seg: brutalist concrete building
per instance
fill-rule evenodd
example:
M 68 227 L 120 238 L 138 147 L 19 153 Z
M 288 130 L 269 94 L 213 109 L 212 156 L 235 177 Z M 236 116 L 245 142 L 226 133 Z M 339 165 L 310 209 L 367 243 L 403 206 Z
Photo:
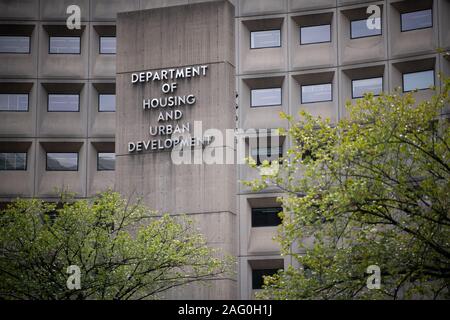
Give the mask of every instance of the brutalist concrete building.
M 270 135 L 270 129 L 288 126 L 279 116 L 280 111 L 295 115 L 301 110 L 336 121 L 346 116 L 345 101 L 354 101 L 367 92 L 379 93 L 400 88 L 404 93 L 419 88 L 414 94 L 418 100 L 431 97 L 430 86 L 440 84 L 439 73 L 450 75 L 450 61 L 437 53 L 436 48 L 450 50 L 450 0 L 365 1 L 349 0 L 243 0 L 229 1 L 173 0 L 0 0 L 0 202 L 6 203 L 17 197 L 37 197 L 55 202 L 58 189 L 70 190 L 83 199 L 109 188 L 143 197 L 149 206 L 160 211 L 193 216 L 210 245 L 237 257 L 236 276 L 218 280 L 208 287 L 191 286 L 174 292 L 172 298 L 233 299 L 251 299 L 262 284 L 262 276 L 294 263 L 281 255 L 279 246 L 273 239 L 280 221 L 277 214 L 282 210 L 276 199 L 283 194 L 273 186 L 261 192 L 253 192 L 239 182 L 257 178 L 259 172 L 236 162 L 236 140 L 242 140 L 246 154 L 259 161 L 284 153 L 291 142 L 280 139 L 265 145 L 251 142 Z M 213 147 L 216 152 L 231 154 L 232 161 L 223 164 L 213 163 L 174 164 L 170 154 L 176 141 L 161 138 L 178 131 L 190 131 L 200 121 L 204 131 L 214 129 L 226 136 L 226 131 L 239 129 L 232 138 L 217 142 Z M 68 29 L 67 20 L 75 11 L 71 5 L 78 6 L 81 19 L 80 28 Z M 201 136 L 191 144 L 203 148 L 212 141 Z M 164 104 L 173 106 L 171 113 L 161 112 Z

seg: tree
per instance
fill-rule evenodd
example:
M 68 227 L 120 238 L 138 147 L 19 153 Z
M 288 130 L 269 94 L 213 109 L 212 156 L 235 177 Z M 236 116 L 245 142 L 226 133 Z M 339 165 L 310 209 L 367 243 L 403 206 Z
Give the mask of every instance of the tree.
M 397 91 L 391 94 L 382 94 L 378 97 L 368 94 L 354 105 L 346 104 L 350 116 L 334 124 L 303 112 L 299 121 L 288 115 L 282 116 L 290 122 L 290 130 L 280 132 L 290 138 L 292 145 L 284 158 L 272 163 L 264 162 L 260 168 L 276 170 L 261 170 L 261 178 L 245 183 L 257 190 L 276 185 L 286 194 L 280 199 L 284 209 L 277 239 L 281 243 L 283 255 L 292 255 L 296 264 L 265 279 L 265 289 L 260 293 L 259 298 L 288 299 L 368 299 L 449 298 L 450 272 L 450 144 L 449 119 L 442 116 L 442 110 L 450 105 L 449 96 L 450 81 L 446 78 L 431 100 L 417 103 L 412 93 L 402 94 Z M 369 290 L 366 284 L 374 278 L 368 266 L 379 266 L 381 274 L 381 288 Z M 255 167 L 254 161 L 249 162 Z
M 106 192 L 90 200 L 65 201 L 61 206 L 35 199 L 29 200 L 19 199 L 2 211 L 0 217 L 0 298 L 5 299 L 152 299 L 159 297 L 169 289 L 189 283 L 209 281 L 222 275 L 228 270 L 228 263 L 213 257 L 215 251 L 207 247 L 205 241 L 195 228 L 192 222 L 184 217 L 158 216 L 139 202 L 132 204 L 121 198 L 119 194 L 112 192 Z M 74 265 L 79 267 L 81 272 L 81 289 L 69 289 L 67 284 L 70 274 L 67 273 L 67 268 Z

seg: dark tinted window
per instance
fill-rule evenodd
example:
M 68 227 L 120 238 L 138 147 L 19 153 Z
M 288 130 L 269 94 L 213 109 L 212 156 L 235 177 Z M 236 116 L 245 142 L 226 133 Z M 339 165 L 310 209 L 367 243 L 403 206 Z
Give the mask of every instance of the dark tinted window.
M 267 89 L 255 89 L 251 90 L 251 107 L 270 106 L 281 105 L 282 101 L 281 95 L 282 91 L 281 88 L 271 88 Z
M 300 43 L 303 44 L 309 44 L 326 42 L 330 42 L 331 40 L 331 25 L 318 25 L 320 26 L 301 27 L 300 30 Z
M 282 148 L 280 145 L 279 147 L 265 148 L 256 148 L 251 150 L 251 156 L 257 163 L 257 165 L 261 165 L 264 160 L 268 160 L 270 162 L 279 158 L 282 157 Z
M 69 37 L 51 36 L 50 38 L 50 42 L 49 51 L 51 54 L 80 54 L 80 37 Z
M 259 269 L 255 270 L 252 270 L 252 288 L 255 289 L 261 289 L 264 283 L 263 275 L 264 276 L 271 276 L 277 273 L 278 271 L 278 269 Z
M 30 51 L 30 37 L 26 36 L 0 36 L 0 53 L 29 53 Z
M 27 153 L 20 152 L 22 153 L 0 153 L 0 170 L 26 170 L 27 158 Z
M 301 103 L 309 103 L 327 101 L 331 101 L 332 99 L 332 85 L 333 84 L 329 83 L 328 84 L 324 84 L 310 85 L 301 86 Z
M 271 208 L 252 208 L 252 227 L 260 227 L 277 226 L 282 223 L 281 222 L 281 218 L 277 215 L 282 211 L 282 207 L 273 207 Z
M 357 38 L 367 37 L 381 35 L 382 33 L 381 28 L 377 29 L 378 28 L 369 29 L 368 25 L 367 24 L 368 19 L 363 19 L 361 20 L 357 20 L 351 21 L 351 37 L 352 39 Z M 375 19 L 380 26 L 381 26 L 381 18 L 375 18 Z
M 259 31 L 251 32 L 251 48 L 254 49 L 261 48 L 280 47 L 281 45 L 281 31 L 279 30 L 270 30 L 266 31 Z
M 433 23 L 432 14 L 432 9 L 427 9 L 429 10 L 424 10 L 412 12 L 405 13 L 401 14 L 401 31 L 408 31 L 418 29 L 428 28 L 432 27 Z
M 383 79 L 382 77 L 378 77 L 376 78 L 372 78 L 356 80 L 352 80 L 352 98 L 361 98 L 366 93 L 372 92 L 374 95 L 378 95 L 382 92 L 383 88 Z
M 48 111 L 53 112 L 75 112 L 79 111 L 79 94 L 48 94 Z
M 99 152 L 98 155 L 98 160 L 97 167 L 98 171 L 106 171 L 115 170 L 115 153 L 107 153 Z
M 0 94 L 0 111 L 14 111 L 12 112 L 28 111 L 28 94 Z
M 102 112 L 114 112 L 116 107 L 116 98 L 115 94 L 99 94 L 99 111 Z
M 434 70 L 426 70 L 428 71 L 423 71 L 403 74 L 403 92 L 411 91 L 416 89 L 420 90 L 421 89 L 427 89 L 434 85 Z
M 47 153 L 47 162 L 46 171 L 78 171 L 78 153 Z
M 103 54 L 115 54 L 116 52 L 116 37 L 111 37 L 101 36 L 100 39 L 100 53 Z

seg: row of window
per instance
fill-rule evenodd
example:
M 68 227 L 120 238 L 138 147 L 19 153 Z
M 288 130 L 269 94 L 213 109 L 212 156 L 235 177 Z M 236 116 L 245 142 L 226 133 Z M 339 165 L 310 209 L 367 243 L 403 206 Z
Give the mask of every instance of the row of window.
M 401 13 L 401 32 L 410 31 L 420 29 L 429 28 L 433 27 L 432 9 L 423 10 L 405 13 Z M 324 24 L 322 25 L 308 26 L 300 27 L 300 43 L 301 45 L 331 42 L 331 24 Z M 381 18 L 376 18 L 368 24 L 368 19 L 352 20 L 350 23 L 350 37 L 353 39 L 382 35 Z M 274 30 L 252 31 L 250 49 L 281 47 L 281 29 Z
M 81 36 L 49 36 L 49 54 L 81 54 Z M 0 53 L 30 53 L 30 36 L 0 36 Z M 99 36 L 99 54 L 116 54 L 116 37 L 112 36 Z
M 322 83 L 311 85 L 301 85 L 300 99 L 302 104 L 319 102 L 332 101 L 332 83 Z M 425 71 L 406 73 L 403 74 L 403 91 L 406 92 L 417 90 L 428 89 L 435 85 L 434 78 L 435 80 L 434 70 L 427 70 Z M 282 89 L 280 87 L 276 88 L 251 89 L 251 107 L 277 106 L 282 104 Z M 375 77 L 373 78 L 352 80 L 352 99 L 361 98 L 366 93 L 370 92 L 378 96 L 383 90 L 383 77 Z
M 79 94 L 48 94 L 48 99 L 47 112 L 78 112 L 80 107 L 80 98 Z M 29 100 L 28 93 L 0 93 L 0 111 L 19 112 L 27 112 L 29 109 Z M 98 112 L 115 112 L 116 106 L 116 98 L 115 94 L 98 94 Z
M 62 153 L 56 152 L 48 152 L 46 155 L 46 171 L 78 171 L 78 163 L 79 159 L 77 152 L 66 152 Z M 5 171 L 23 171 L 27 170 L 27 152 L 8 152 L 6 153 L 0 153 L 0 170 Z M 115 153 L 101 152 L 97 152 L 97 171 L 109 171 L 115 169 Z
M 322 83 L 311 85 L 301 85 L 301 96 L 300 94 L 302 104 L 319 102 L 332 101 L 332 83 Z M 48 94 L 48 112 L 78 112 L 80 107 L 80 99 L 79 94 Z M 282 104 L 282 90 L 280 87 L 277 88 L 251 89 L 251 107 L 276 106 Z M 423 71 L 403 74 L 403 91 L 408 92 L 414 90 L 428 89 L 430 86 L 434 86 L 434 70 Z M 29 108 L 29 99 L 27 93 L 0 93 L 0 111 L 19 112 L 26 112 Z M 352 80 L 352 98 L 361 98 L 366 93 L 371 92 L 375 95 L 379 95 L 383 89 L 383 78 L 381 77 Z M 99 112 L 114 112 L 116 108 L 116 98 L 115 94 L 99 94 L 98 109 Z

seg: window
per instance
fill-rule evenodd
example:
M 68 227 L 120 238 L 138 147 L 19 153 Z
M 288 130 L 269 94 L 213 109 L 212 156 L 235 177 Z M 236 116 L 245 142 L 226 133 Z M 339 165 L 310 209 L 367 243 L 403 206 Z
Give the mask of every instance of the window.
M 98 152 L 97 163 L 97 170 L 100 171 L 108 171 L 115 170 L 115 153 L 112 153 Z
M 378 28 L 369 29 L 368 25 L 367 23 L 368 19 L 364 19 L 360 20 L 355 20 L 351 21 L 351 39 L 352 39 L 375 36 L 383 34 L 380 26 L 379 30 Z M 381 22 L 381 18 L 375 18 L 375 22 L 376 24 L 381 26 Z
M 271 161 L 276 160 L 283 156 L 282 155 L 282 146 L 276 146 L 278 147 L 266 148 L 256 148 L 251 150 L 251 157 L 256 160 L 257 165 L 261 165 L 264 160 L 266 160 Z
M 74 152 L 69 153 L 47 153 L 47 158 L 46 171 L 78 171 L 78 153 Z
M 30 37 L 28 36 L 0 36 L 0 53 L 30 53 Z
M 100 47 L 99 45 L 100 54 L 116 54 L 116 37 L 108 36 L 100 36 Z
M 28 111 L 28 94 L 16 94 L 10 93 L 12 94 L 0 94 L 0 111 L 20 112 L 24 112 Z
M 61 36 L 50 36 L 50 40 L 49 51 L 50 54 L 79 54 L 81 53 L 80 48 L 80 37 L 68 36 L 63 37 Z
M 279 47 L 281 46 L 281 30 L 269 30 L 265 31 L 259 31 L 251 32 L 251 49 Z
M 271 106 L 275 106 L 280 105 L 282 104 L 281 91 L 282 93 L 281 88 L 270 88 L 266 89 L 252 89 L 251 92 L 251 107 Z
M 277 215 L 282 211 L 282 207 L 274 207 L 272 208 L 252 208 L 252 227 L 260 227 L 277 226 L 282 223 L 281 222 L 281 218 Z
M 48 112 L 79 112 L 79 94 L 48 94 Z
M 0 170 L 16 170 L 25 171 L 27 166 L 27 153 L 23 152 L 19 152 L 21 153 L 0 153 Z
M 254 290 L 257 289 L 262 289 L 262 287 L 264 283 L 264 276 L 271 276 L 277 273 L 279 269 L 259 269 L 255 270 L 252 270 L 252 287 Z
M 115 94 L 99 94 L 99 111 L 102 112 L 114 112 L 116 107 L 116 98 Z
M 432 9 L 426 9 L 428 10 L 423 10 L 405 13 L 401 13 L 401 30 L 402 32 L 414 30 L 419 29 L 429 28 L 433 26 Z
M 406 92 L 410 91 L 415 90 L 427 89 L 434 85 L 434 70 L 423 71 L 410 73 L 403 73 L 403 91 Z
M 377 78 L 372 78 L 356 80 L 352 80 L 352 98 L 361 98 L 366 93 L 372 92 L 375 96 L 380 94 L 382 92 L 383 88 L 383 78 L 381 77 L 375 77 Z
M 317 43 L 330 42 L 331 40 L 331 25 L 320 25 L 318 26 L 301 27 L 300 30 L 300 44 L 312 44 Z
M 302 104 L 306 103 L 310 103 L 328 101 L 332 101 L 332 83 L 327 84 L 307 85 L 301 86 L 301 102 Z

